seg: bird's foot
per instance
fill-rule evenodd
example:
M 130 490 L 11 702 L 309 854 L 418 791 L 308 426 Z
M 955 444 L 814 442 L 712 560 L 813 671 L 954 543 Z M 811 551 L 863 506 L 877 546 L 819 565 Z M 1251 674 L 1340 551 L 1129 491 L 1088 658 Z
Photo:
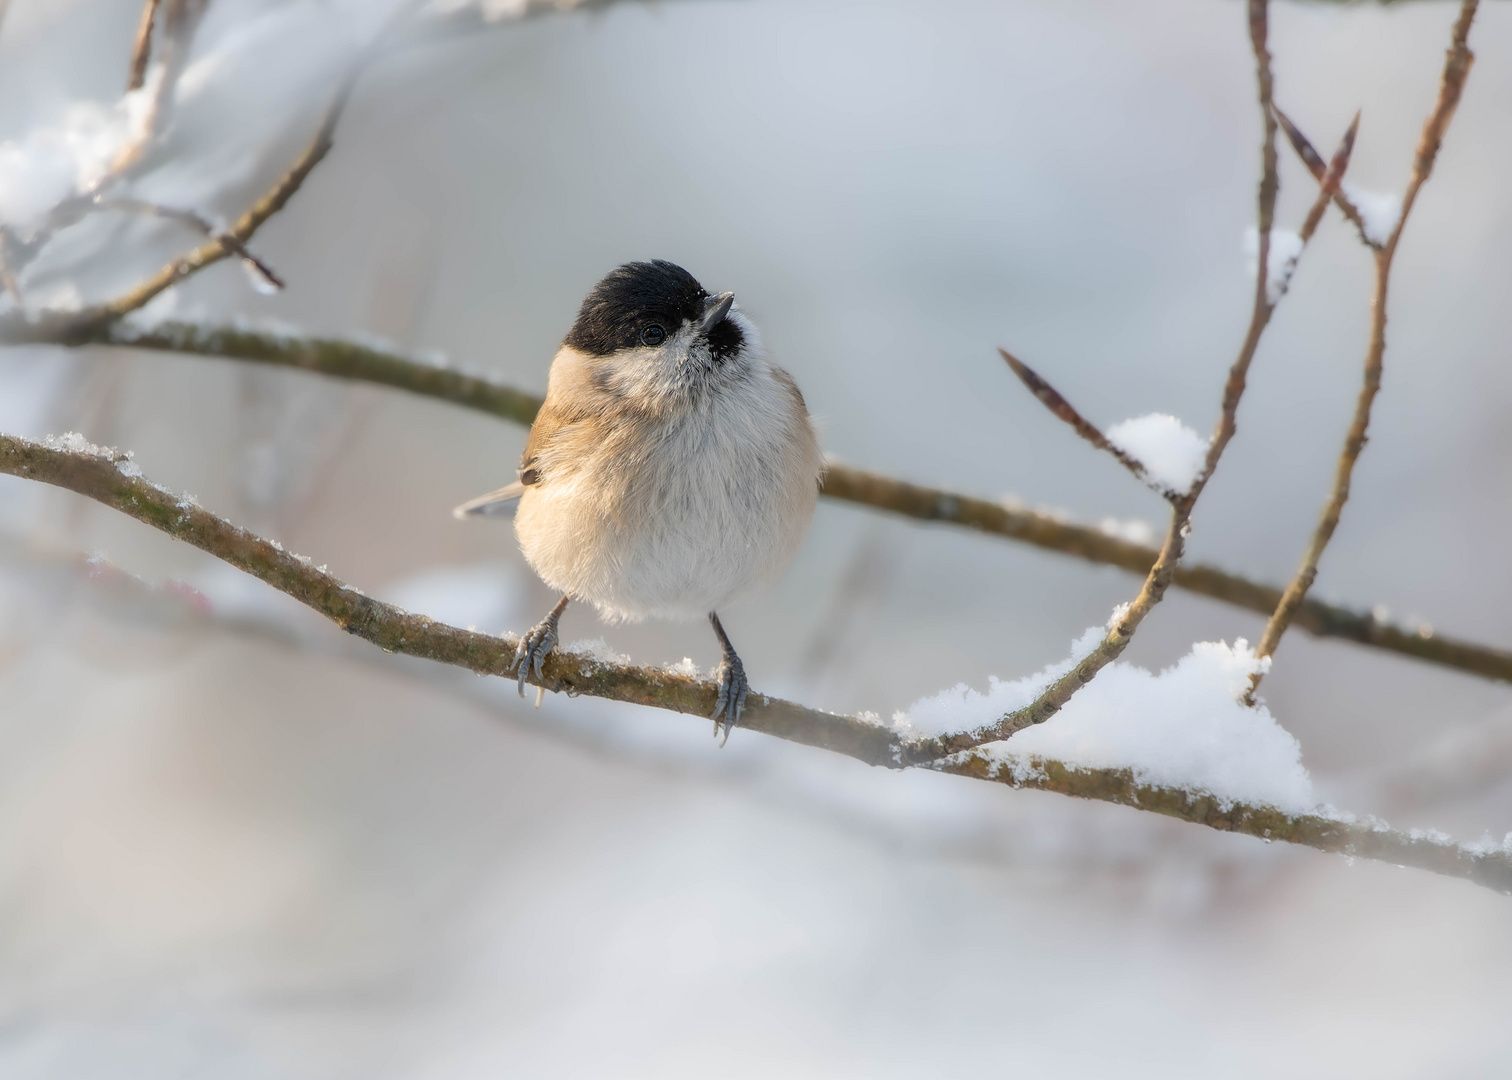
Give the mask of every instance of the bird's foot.
M 558 623 L 567 602 L 567 597 L 563 597 L 562 601 L 539 623 L 523 637 L 516 651 L 513 664 L 516 671 L 520 696 L 524 697 L 526 680 L 533 665 L 536 678 L 542 677 L 544 660 L 558 643 Z
M 723 735 L 719 746 L 724 746 L 732 729 L 738 724 L 749 692 L 749 684 L 738 656 L 731 652 L 726 654 L 712 674 L 718 686 L 715 710 L 712 717 L 714 724 L 714 735 L 719 736 L 723 726 Z

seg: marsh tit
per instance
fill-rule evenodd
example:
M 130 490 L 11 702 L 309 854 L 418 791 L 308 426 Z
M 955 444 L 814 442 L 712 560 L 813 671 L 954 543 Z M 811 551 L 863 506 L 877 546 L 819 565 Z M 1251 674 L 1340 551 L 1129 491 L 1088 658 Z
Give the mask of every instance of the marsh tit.
M 776 577 L 795 554 L 811 522 L 824 465 L 805 402 L 790 374 L 770 360 L 754 327 L 726 293 L 711 296 L 685 269 L 666 261 L 629 263 L 612 271 L 590 291 L 550 368 L 547 396 L 529 434 L 518 472 L 518 482 L 455 508 L 457 517 L 514 511 L 515 530 L 525 558 L 546 584 L 564 594 L 549 614 L 525 636 L 514 658 L 521 694 L 532 663 L 539 677 L 544 659 L 556 644 L 558 621 L 571 598 L 590 602 L 610 622 L 707 616 L 721 647 L 714 731 L 723 719 L 725 739 L 740 718 L 749 688 L 742 664 L 716 613 L 735 596 Z

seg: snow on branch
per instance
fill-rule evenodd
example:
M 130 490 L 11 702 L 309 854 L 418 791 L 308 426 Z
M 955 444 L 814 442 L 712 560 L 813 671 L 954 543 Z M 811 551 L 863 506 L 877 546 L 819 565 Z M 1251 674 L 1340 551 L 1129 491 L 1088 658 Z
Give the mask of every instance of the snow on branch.
M 350 633 L 383 649 L 457 666 L 484 675 L 508 675 L 518 639 L 459 629 L 369 597 L 304 558 L 236 526 L 145 477 L 130 456 L 71 435 L 43 443 L 0 434 L 0 472 L 80 493 L 205 551 L 303 603 Z M 1171 726 L 1158 721 L 1148 734 L 1146 759 L 1098 765 L 1096 751 L 1078 750 L 1070 761 L 1039 753 L 1012 754 L 994 746 L 928 764 L 935 771 L 1129 806 L 1228 831 L 1431 870 L 1512 894 L 1512 848 L 1504 843 L 1457 844 L 1439 835 L 1401 833 L 1379 823 L 1309 806 L 1306 791 L 1251 787 L 1291 806 L 1253 802 L 1202 784 L 1172 782 L 1190 771 L 1192 757 L 1163 771 L 1150 765 L 1169 747 Z M 713 709 L 714 683 L 663 668 L 640 667 L 599 655 L 557 649 L 546 661 L 543 674 L 527 680 L 546 689 L 646 705 L 705 718 Z M 870 717 L 837 715 L 753 693 L 741 727 L 847 756 L 871 765 L 895 768 L 907 765 L 909 743 L 899 731 Z M 1130 739 L 1104 750 L 1106 761 L 1142 741 L 1139 728 L 1164 707 L 1186 710 L 1175 726 L 1184 727 L 1204 704 L 1203 684 L 1223 679 L 1248 661 L 1240 651 L 1199 645 L 1192 671 L 1128 677 L 1145 684 L 1139 711 L 1127 717 Z M 1080 707 L 1090 715 L 1070 736 L 1090 723 L 1109 731 L 1109 716 L 1096 717 L 1096 710 L 1116 710 L 1116 703 L 1093 698 Z M 1162 706 L 1160 682 L 1172 678 L 1198 687 L 1180 687 Z M 1209 767 L 1205 779 L 1217 787 L 1241 782 Z

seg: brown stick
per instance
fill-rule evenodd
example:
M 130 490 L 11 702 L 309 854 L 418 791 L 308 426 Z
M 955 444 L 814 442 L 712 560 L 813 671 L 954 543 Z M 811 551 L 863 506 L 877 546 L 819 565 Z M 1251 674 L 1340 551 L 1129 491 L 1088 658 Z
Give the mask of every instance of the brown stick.
M 209 553 L 305 604 L 353 635 L 388 651 L 429 659 L 488 675 L 509 674 L 519 639 L 513 636 L 494 637 L 445 625 L 369 597 L 280 546 L 237 527 L 183 497 L 148 481 L 127 455 L 95 447 L 47 445 L 0 434 L 0 472 L 78 492 Z M 1050 759 L 1025 757 L 1022 768 L 1004 771 L 1000 763 L 976 753 L 932 764 L 937 771 L 1108 802 L 1175 817 L 1212 828 L 1412 866 L 1471 881 L 1504 893 L 1512 893 L 1512 851 L 1415 838 L 1373 822 L 1311 814 L 1289 814 L 1273 807 L 1234 804 L 1205 792 L 1146 784 L 1127 769 L 1087 769 Z M 717 688 L 711 681 L 555 650 L 546 659 L 541 677 L 527 672 L 527 682 L 548 689 L 646 705 L 705 718 L 712 713 Z M 836 715 L 752 693 L 742 717 L 742 728 L 839 753 L 873 765 L 897 769 L 906 763 L 905 748 L 892 730 L 868 719 Z
M 1272 656 L 1316 578 L 1319 562 L 1335 531 L 1350 493 L 1353 469 L 1365 445 L 1373 403 L 1381 385 L 1386 338 L 1389 282 L 1394 256 L 1413 203 L 1431 172 L 1445 133 L 1459 101 L 1474 58 L 1466 43 L 1479 0 L 1464 0 L 1453 30 L 1437 101 L 1424 126 L 1399 218 L 1387 241 L 1376 251 L 1371 329 L 1364 366 L 1363 383 L 1337 465 L 1331 491 L 1298 570 L 1270 618 L 1257 647 L 1258 657 Z M 1251 701 L 1263 675 L 1252 676 L 1249 696 Z
M 144 6 L 134 43 L 126 88 L 128 92 L 138 90 L 144 85 L 146 72 L 150 59 L 152 38 L 155 20 L 161 0 L 145 0 Z

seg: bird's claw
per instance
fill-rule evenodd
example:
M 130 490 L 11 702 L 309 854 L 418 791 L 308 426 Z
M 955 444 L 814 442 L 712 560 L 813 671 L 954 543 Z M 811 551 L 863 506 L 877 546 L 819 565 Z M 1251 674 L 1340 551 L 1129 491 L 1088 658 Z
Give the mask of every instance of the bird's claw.
M 558 642 L 556 619 L 549 617 L 538 624 L 522 638 L 515 655 L 513 665 L 517 672 L 519 695 L 524 698 L 526 681 L 533 664 L 537 679 L 542 676 L 544 660 Z
M 721 718 L 723 717 L 723 737 L 720 743 L 721 748 L 727 742 L 730 732 L 739 722 L 749 691 L 749 685 L 739 658 L 731 655 L 724 658 L 713 673 L 718 687 L 715 710 L 712 717 L 714 724 L 714 733 L 717 737 L 721 731 Z

